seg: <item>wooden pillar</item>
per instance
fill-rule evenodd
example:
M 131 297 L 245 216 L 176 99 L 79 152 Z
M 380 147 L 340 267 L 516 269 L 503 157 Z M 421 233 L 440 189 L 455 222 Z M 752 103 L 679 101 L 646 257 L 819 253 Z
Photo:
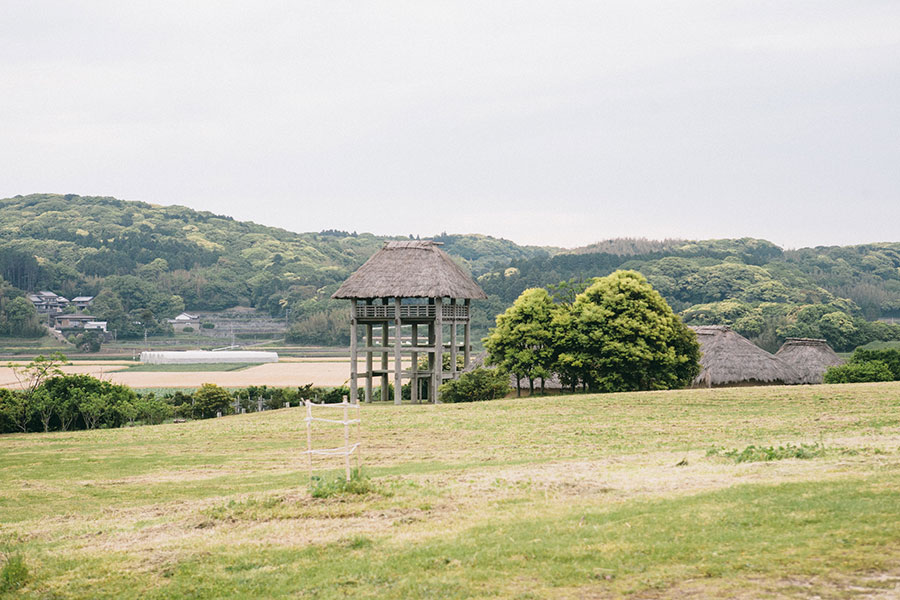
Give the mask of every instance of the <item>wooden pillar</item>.
M 434 395 L 434 378 L 435 368 L 434 364 L 435 356 L 435 341 L 436 337 L 435 332 L 435 321 L 432 319 L 428 324 L 428 345 L 430 349 L 427 354 L 428 358 L 428 369 L 430 374 L 427 380 L 427 397 L 429 401 L 433 401 Z M 434 299 L 429 299 L 429 305 L 434 306 Z
M 457 356 L 458 352 L 457 333 L 457 322 L 454 314 L 450 321 L 450 342 L 451 346 L 450 351 L 450 372 L 454 380 L 457 376 Z M 451 298 L 450 303 L 455 310 L 456 300 Z
M 356 313 L 357 300 L 351 300 L 351 324 L 350 347 L 350 394 L 353 399 L 357 398 L 358 383 L 357 379 L 358 373 L 358 358 L 357 345 L 358 331 Z
M 388 378 L 387 374 L 388 368 L 388 354 L 387 349 L 389 346 L 389 326 L 387 318 L 386 316 L 382 324 L 382 339 L 381 346 L 385 349 L 382 353 L 381 358 L 381 402 L 388 402 Z M 385 297 L 382 301 L 383 306 L 387 306 L 388 302 Z
M 442 364 L 443 342 L 442 298 L 435 298 L 435 315 L 434 328 L 435 332 L 434 355 L 434 361 L 431 399 L 432 403 L 437 403 L 439 399 L 439 393 L 438 389 L 442 382 L 442 377 L 443 369 Z
M 397 406 L 402 403 L 402 370 L 401 347 L 402 331 L 401 314 L 401 298 L 395 298 L 394 305 L 394 318 L 395 328 L 394 351 L 394 402 Z
M 373 325 L 370 323 L 366 323 L 366 345 L 367 349 L 366 354 L 366 371 L 365 394 L 365 402 L 369 404 L 372 400 L 373 382 L 373 354 L 371 348 L 373 344 Z
M 464 369 L 469 369 L 471 360 L 471 341 L 470 324 L 471 320 L 470 309 L 470 299 L 465 300 L 466 313 L 467 317 L 464 326 Z
M 412 323 L 411 327 L 412 331 L 411 333 L 413 350 L 411 355 L 412 359 L 410 387 L 411 395 L 411 403 L 418 404 L 418 354 L 415 350 L 415 347 L 418 346 L 418 323 Z

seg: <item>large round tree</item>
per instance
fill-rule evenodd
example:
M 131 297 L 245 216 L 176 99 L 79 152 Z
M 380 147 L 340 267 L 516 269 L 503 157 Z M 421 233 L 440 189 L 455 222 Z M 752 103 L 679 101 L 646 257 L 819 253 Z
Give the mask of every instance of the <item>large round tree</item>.
M 682 322 L 659 293 L 655 291 L 641 274 L 633 271 L 618 271 L 599 279 L 576 297 L 569 314 L 557 320 L 556 339 L 558 370 L 577 376 L 589 389 L 601 391 L 622 391 L 667 389 L 685 387 L 699 372 L 699 347 L 694 334 Z
M 517 380 L 517 395 L 521 395 L 521 379 L 528 379 L 531 393 L 534 394 L 534 380 L 541 377 L 541 388 L 543 393 L 544 379 L 550 376 L 554 353 L 551 325 L 554 309 L 554 304 L 547 291 L 541 288 L 531 288 L 524 291 L 510 308 L 496 318 L 496 326 L 484 341 L 485 347 L 488 353 L 488 363 L 496 365 L 503 371 L 514 374 Z

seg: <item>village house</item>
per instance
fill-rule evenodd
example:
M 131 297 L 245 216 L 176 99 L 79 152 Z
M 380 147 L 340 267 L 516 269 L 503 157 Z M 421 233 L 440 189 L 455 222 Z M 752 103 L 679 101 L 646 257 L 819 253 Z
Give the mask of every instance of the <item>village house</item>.
M 103 332 L 107 332 L 107 322 L 99 320 L 94 316 L 75 314 L 58 314 L 53 316 L 52 321 L 52 328 L 59 330 L 72 329 L 99 330 Z
M 187 326 L 196 329 L 200 326 L 200 319 L 199 315 L 189 314 L 191 313 L 183 312 L 172 319 L 167 319 L 167 323 L 172 325 L 175 331 L 183 331 Z
M 69 300 L 50 291 L 39 291 L 39 292 L 27 295 L 27 299 L 34 305 L 38 313 L 44 314 L 48 314 L 56 312 L 61 312 L 69 306 L 70 302 Z
M 75 307 L 79 311 L 83 311 L 87 309 L 92 303 L 94 298 L 93 296 L 77 296 L 70 301 Z

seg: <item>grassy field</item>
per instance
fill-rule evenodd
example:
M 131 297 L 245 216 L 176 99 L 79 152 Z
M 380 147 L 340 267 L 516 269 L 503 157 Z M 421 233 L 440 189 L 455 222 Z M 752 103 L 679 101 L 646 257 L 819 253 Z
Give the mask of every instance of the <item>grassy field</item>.
M 0 441 L 0 552 L 29 572 L 18 595 L 43 598 L 708 598 L 712 597 L 887 598 L 900 594 L 900 383 L 687 391 L 503 400 L 473 405 L 363 406 L 362 457 L 373 491 L 315 499 L 308 488 L 303 411 L 297 408 L 190 423 L 101 431 L 1 436 Z M 317 473 L 340 466 L 340 459 L 317 459 Z

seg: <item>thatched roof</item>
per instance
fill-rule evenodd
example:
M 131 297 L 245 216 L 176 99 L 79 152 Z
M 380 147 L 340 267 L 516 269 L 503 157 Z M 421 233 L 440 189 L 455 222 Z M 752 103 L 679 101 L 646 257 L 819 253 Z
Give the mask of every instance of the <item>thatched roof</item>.
M 755 385 L 796 383 L 800 378 L 794 368 L 774 355 L 758 347 L 748 340 L 725 326 L 691 326 L 698 338 L 702 354 L 700 362 L 701 371 L 694 381 L 694 386 L 704 386 Z
M 406 298 L 433 298 L 446 297 L 460 299 L 483 299 L 487 297 L 480 287 L 433 241 L 392 241 L 387 243 L 341 285 L 331 298 L 344 299 L 385 298 L 391 297 Z
M 802 338 L 787 338 L 781 348 L 776 352 L 776 356 L 792 366 L 797 372 L 799 377 L 796 383 L 809 384 L 818 384 L 823 382 L 824 374 L 828 367 L 841 365 L 846 361 L 837 355 L 824 339 Z

